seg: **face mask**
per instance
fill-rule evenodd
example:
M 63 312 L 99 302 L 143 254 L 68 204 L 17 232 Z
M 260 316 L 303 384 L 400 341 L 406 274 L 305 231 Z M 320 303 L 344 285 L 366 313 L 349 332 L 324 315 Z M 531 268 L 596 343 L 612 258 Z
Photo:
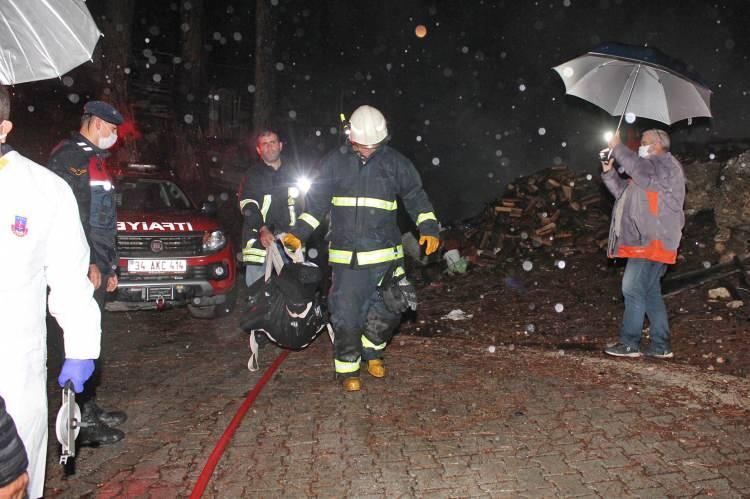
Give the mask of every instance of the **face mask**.
M 102 138 L 100 136 L 98 143 L 98 147 L 101 149 L 107 149 L 113 146 L 117 140 L 117 136 L 116 133 L 110 133 L 110 135 L 106 137 Z
M 641 145 L 638 150 L 638 156 L 642 158 L 649 156 L 649 150 L 651 146 L 649 145 Z

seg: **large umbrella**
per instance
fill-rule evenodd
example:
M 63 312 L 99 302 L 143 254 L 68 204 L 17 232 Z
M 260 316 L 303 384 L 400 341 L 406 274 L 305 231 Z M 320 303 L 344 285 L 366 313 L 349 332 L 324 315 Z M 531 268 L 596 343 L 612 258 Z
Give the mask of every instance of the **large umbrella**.
M 553 68 L 561 76 L 566 88 L 566 93 L 594 103 L 614 116 L 621 116 L 620 124 L 625 113 L 632 113 L 636 116 L 662 122 L 669 125 L 682 120 L 697 117 L 711 117 L 710 104 L 711 91 L 696 73 L 690 70 L 682 63 L 653 48 L 616 44 L 605 44 L 583 55 Z
M 101 35 L 83 0 L 0 0 L 0 83 L 7 85 L 59 77 L 79 65 L 90 60 L 98 39 Z

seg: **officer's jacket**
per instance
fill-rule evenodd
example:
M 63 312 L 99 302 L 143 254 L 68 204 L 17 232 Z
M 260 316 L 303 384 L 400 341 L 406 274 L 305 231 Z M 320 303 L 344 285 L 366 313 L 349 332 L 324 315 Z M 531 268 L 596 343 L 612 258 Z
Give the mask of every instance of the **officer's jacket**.
M 342 264 L 357 267 L 372 265 L 403 258 L 401 235 L 397 221 L 398 198 L 402 201 L 407 212 L 416 223 L 421 235 L 438 236 L 439 229 L 437 220 L 418 173 L 411 161 L 389 146 L 383 146 L 365 162 L 348 147 L 335 150 L 323 159 L 320 176 L 314 183 L 308 195 L 309 210 L 298 217 L 298 224 L 290 231 L 303 241 L 307 238 L 330 210 L 331 217 L 328 238 L 330 243 L 329 261 L 334 264 Z
M 48 162 L 48 167 L 66 181 L 72 189 L 78 203 L 80 217 L 91 251 L 91 263 L 96 263 L 105 274 L 113 273 L 118 266 L 116 247 L 116 207 L 112 179 L 106 167 L 105 161 L 108 156 L 108 152 L 95 146 L 79 133 L 74 133 L 71 137 L 60 142 L 53 150 Z
M 240 189 L 239 198 L 240 209 L 243 214 L 243 262 L 251 264 L 260 264 L 264 262 L 265 256 L 265 250 L 261 245 L 257 235 L 259 230 L 263 225 L 273 232 L 282 231 L 295 224 L 299 210 L 302 194 L 297 186 L 296 169 L 284 164 L 277 170 L 261 161 L 250 166 Z

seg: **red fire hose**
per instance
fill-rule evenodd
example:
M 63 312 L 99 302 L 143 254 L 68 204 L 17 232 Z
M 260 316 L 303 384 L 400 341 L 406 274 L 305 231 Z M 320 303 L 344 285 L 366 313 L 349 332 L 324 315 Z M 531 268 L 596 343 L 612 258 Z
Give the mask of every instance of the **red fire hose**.
M 285 350 L 278 356 L 249 393 L 218 442 L 208 459 L 200 475 L 190 496 L 191 499 L 196 499 L 201 498 L 206 488 L 215 468 L 219 461 L 225 449 L 243 418 L 269 379 L 289 354 L 289 350 Z

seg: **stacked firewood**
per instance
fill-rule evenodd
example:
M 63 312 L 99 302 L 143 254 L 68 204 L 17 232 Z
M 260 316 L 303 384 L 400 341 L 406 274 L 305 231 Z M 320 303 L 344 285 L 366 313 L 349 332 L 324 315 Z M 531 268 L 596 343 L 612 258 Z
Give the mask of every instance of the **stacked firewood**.
M 611 205 L 611 199 L 602 185 L 597 175 L 575 173 L 564 166 L 556 166 L 526 177 L 520 178 L 507 186 L 503 195 L 488 206 L 480 221 L 465 233 L 466 239 L 472 242 L 480 256 L 492 257 L 508 246 L 518 249 L 553 248 L 561 255 L 598 250 L 606 245 Z

